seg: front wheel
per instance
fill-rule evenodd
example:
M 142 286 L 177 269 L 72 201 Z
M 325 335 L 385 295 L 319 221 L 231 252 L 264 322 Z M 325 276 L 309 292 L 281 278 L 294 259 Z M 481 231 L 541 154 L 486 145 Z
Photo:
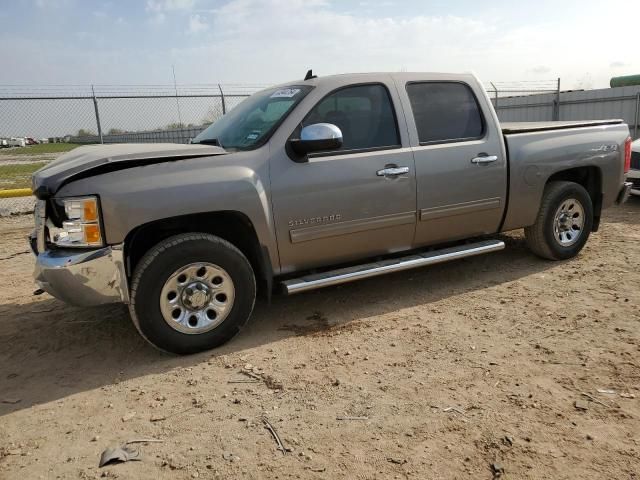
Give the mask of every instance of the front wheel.
M 132 281 L 130 311 L 133 323 L 144 338 L 159 349 L 178 354 L 188 354 L 210 349 L 223 344 L 231 338 L 245 325 L 253 309 L 256 292 L 255 277 L 249 261 L 237 248 L 227 241 L 213 235 L 201 233 L 191 233 L 174 236 L 162 241 L 145 254 L 136 268 Z
M 580 252 L 588 240 L 593 224 L 593 207 L 591 199 L 586 189 L 577 183 L 566 181 L 550 182 L 545 188 L 536 222 L 532 226 L 525 228 L 525 235 L 527 244 L 532 251 L 540 257 L 552 260 L 562 260 L 572 258 Z

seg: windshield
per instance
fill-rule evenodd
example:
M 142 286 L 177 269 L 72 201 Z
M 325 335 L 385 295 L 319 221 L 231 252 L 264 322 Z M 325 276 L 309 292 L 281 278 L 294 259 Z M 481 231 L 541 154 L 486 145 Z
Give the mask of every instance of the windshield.
M 251 96 L 223 116 L 196 136 L 192 143 L 212 143 L 217 144 L 226 149 L 250 150 L 259 146 L 266 142 L 273 132 L 289 113 L 308 93 L 312 87 L 305 85 L 294 85 L 294 86 L 266 89 Z

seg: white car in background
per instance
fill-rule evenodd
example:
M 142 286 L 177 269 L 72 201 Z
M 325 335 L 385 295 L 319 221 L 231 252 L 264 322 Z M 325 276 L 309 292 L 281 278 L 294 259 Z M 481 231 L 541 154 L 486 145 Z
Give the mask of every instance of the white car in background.
M 632 194 L 640 196 L 640 138 L 631 144 L 632 153 L 631 154 L 631 167 L 627 175 L 627 179 L 633 184 L 631 191 Z
M 18 147 L 24 147 L 26 146 L 26 142 L 24 138 L 20 137 L 12 137 L 9 141 L 9 146 Z

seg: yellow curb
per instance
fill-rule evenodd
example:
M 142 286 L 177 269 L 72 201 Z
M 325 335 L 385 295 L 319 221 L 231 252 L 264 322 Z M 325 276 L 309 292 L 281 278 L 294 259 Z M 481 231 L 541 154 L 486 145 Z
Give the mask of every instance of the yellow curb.
M 10 198 L 19 197 L 32 196 L 32 191 L 28 188 L 24 188 L 22 189 L 18 189 L 0 190 L 0 198 Z

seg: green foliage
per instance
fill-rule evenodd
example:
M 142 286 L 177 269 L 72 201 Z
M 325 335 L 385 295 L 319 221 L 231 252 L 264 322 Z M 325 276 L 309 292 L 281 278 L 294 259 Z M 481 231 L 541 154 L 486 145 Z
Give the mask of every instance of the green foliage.
M 215 122 L 218 119 L 222 116 L 222 113 L 217 108 L 209 107 L 207 114 L 203 117 L 201 121 L 201 125 L 208 125 Z
M 83 136 L 94 136 L 97 134 L 93 132 L 93 131 L 81 128 L 82 129 L 79 129 L 76 136 L 82 137 Z
M 175 130 L 194 127 L 195 125 L 192 123 L 187 124 L 175 122 L 167 125 L 163 128 L 158 129 L 161 130 Z

